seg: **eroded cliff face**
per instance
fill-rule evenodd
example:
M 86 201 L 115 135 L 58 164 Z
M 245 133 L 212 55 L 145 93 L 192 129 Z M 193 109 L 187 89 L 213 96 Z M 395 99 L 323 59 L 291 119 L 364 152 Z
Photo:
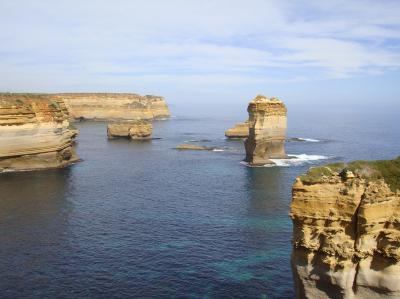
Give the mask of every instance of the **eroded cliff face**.
M 49 96 L 29 94 L 0 94 L 0 172 L 43 169 L 63 167 L 79 160 L 73 148 L 73 140 L 77 133 L 76 129 L 71 128 L 69 121 L 69 114 L 64 102 L 56 98 Z
M 293 187 L 293 196 L 290 215 L 293 221 L 293 244 L 292 265 L 298 298 L 400 298 L 400 157 L 394 160 L 365 162 L 358 161 L 347 164 L 333 164 L 323 167 L 313 168 L 305 175 L 298 177 Z
M 283 102 L 275 98 L 268 98 L 259 94 L 257 97 L 250 102 L 248 106 L 249 120 L 249 135 L 245 142 L 246 156 L 245 161 L 252 165 L 257 165 L 274 164 L 270 159 L 278 159 L 287 158 L 284 147 L 287 125 L 287 110 Z
M 76 119 L 99 120 L 124 120 L 153 119 L 159 119 L 169 117 L 170 115 L 168 107 L 163 97 L 153 96 L 150 95 L 142 96 L 135 94 L 113 93 L 65 93 L 53 95 L 64 101 L 72 117 Z
M 246 122 L 240 123 L 235 124 L 235 126 L 225 131 L 225 136 L 228 138 L 247 138 L 249 134 L 249 124 L 247 120 Z

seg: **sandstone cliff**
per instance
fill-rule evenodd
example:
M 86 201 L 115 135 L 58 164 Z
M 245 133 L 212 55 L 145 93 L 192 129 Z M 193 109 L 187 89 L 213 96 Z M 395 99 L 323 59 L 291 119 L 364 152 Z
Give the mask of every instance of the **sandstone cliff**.
M 73 139 L 77 134 L 77 130 L 70 127 L 69 120 L 69 115 L 65 105 L 61 100 L 50 96 L 29 94 L 6 94 L 0 94 L 0 172 L 9 171 L 30 170 L 63 167 L 79 160 L 72 146 Z
M 240 123 L 235 124 L 235 126 L 225 131 L 225 136 L 228 138 L 247 138 L 249 134 L 249 124 L 247 120 L 246 122 Z
M 64 101 L 72 117 L 76 119 L 101 120 L 122 120 L 149 119 L 157 119 L 169 117 L 170 115 L 168 107 L 163 97 L 153 96 L 150 95 L 142 96 L 136 94 L 114 93 L 65 93 L 53 95 Z
M 313 168 L 305 175 L 298 177 L 293 187 L 293 196 L 290 215 L 293 221 L 293 245 L 292 264 L 298 298 L 400 298 L 400 157 L 394 160 L 384 161 L 357 161 L 347 164 L 333 164 L 323 167 Z
M 151 138 L 152 130 L 152 124 L 146 121 L 141 120 L 141 121 L 122 122 L 107 124 L 107 132 L 108 138 L 121 137 L 127 137 L 131 139 L 142 140 Z
M 246 156 L 245 161 L 252 165 L 261 165 L 274 163 L 269 159 L 274 159 L 287 158 L 284 146 L 287 124 L 287 110 L 283 102 L 275 98 L 268 98 L 259 94 L 257 97 L 250 102 L 248 106 L 249 120 L 249 135 L 245 142 Z

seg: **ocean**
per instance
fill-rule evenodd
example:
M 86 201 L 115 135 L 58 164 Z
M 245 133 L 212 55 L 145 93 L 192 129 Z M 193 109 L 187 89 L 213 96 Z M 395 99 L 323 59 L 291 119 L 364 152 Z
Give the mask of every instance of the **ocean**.
M 241 162 L 244 157 L 243 140 L 226 140 L 223 132 L 237 122 L 245 120 L 245 111 L 230 112 L 220 108 L 216 113 L 172 107 L 172 119 L 154 122 L 154 137 L 162 138 L 144 142 L 121 139 L 107 140 L 105 122 L 81 122 L 76 124 L 80 131 L 77 143 L 77 150 L 82 162 L 65 169 L 18 173 L 0 174 L 0 297 L 5 298 L 227 298 L 293 298 L 295 294 L 290 264 L 292 224 L 288 215 L 291 198 L 291 188 L 296 176 L 307 171 L 309 167 L 326 163 L 359 159 L 389 159 L 400 155 L 399 109 L 368 106 L 305 107 L 299 106 L 289 108 L 288 136 L 304 139 L 285 143 L 287 153 L 295 157 L 289 161 L 278 160 L 275 167 L 248 167 Z M 215 147 L 216 151 L 178 151 L 173 147 L 185 142 Z

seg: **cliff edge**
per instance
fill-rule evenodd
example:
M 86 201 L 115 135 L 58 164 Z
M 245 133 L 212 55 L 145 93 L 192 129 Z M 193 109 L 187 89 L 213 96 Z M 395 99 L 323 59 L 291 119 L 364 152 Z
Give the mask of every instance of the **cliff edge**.
M 5 93 L 0 95 L 0 172 L 11 171 L 32 170 L 54 168 L 66 166 L 79 160 L 72 145 L 74 137 L 77 135 L 77 130 L 71 127 L 69 121 L 70 116 L 64 102 L 54 97 L 42 95 L 30 94 L 15 94 Z
M 338 163 L 310 169 L 305 175 L 299 176 L 293 186 L 290 216 L 293 222 L 293 242 L 292 265 L 298 298 L 400 298 L 400 157 L 393 160 L 371 161 L 357 161 L 346 164 Z
M 137 94 L 121 93 L 63 93 L 59 94 L 54 94 L 55 97 L 65 102 L 71 116 L 76 119 L 99 120 L 138 120 L 143 119 L 147 120 L 167 118 L 170 114 L 166 101 L 163 97 L 149 95 L 141 96 Z

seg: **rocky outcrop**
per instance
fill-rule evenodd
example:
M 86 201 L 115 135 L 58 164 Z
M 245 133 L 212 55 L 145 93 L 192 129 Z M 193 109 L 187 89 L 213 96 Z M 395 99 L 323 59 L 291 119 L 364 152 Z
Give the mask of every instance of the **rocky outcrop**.
M 400 298 L 400 157 L 394 160 L 382 161 L 357 161 L 347 164 L 334 164 L 310 169 L 308 173 L 297 178 L 293 186 L 293 196 L 290 215 L 293 221 L 293 244 L 292 263 L 297 295 L 298 298 Z
M 246 122 L 240 123 L 235 124 L 235 126 L 225 131 L 225 136 L 228 138 L 247 138 L 249 134 L 249 124 L 247 120 Z
M 72 146 L 73 142 L 73 138 L 77 135 L 77 130 L 70 127 L 68 112 L 64 103 L 59 99 L 49 96 L 29 94 L 0 94 L 0 172 L 10 171 L 33 170 L 63 167 L 75 162 L 79 160 Z
M 145 121 L 141 120 L 139 121 L 121 122 L 115 123 L 111 123 L 107 125 L 107 134 L 108 138 L 125 137 L 136 140 L 146 140 L 151 138 L 152 132 L 152 123 Z
M 136 94 L 116 93 L 65 93 L 53 95 L 64 101 L 72 117 L 76 119 L 99 120 L 118 120 L 159 119 L 169 117 L 170 115 L 168 107 L 163 97 L 147 95 L 145 96 L 141 96 Z
M 211 151 L 215 149 L 216 148 L 204 146 L 199 145 L 187 144 L 180 144 L 174 149 L 181 150 L 204 150 Z
M 245 161 L 252 165 L 257 165 L 274 164 L 270 159 L 280 159 L 287 158 L 284 146 L 287 124 L 287 110 L 283 102 L 275 98 L 268 98 L 259 94 L 257 97 L 250 102 L 248 106 L 249 120 L 249 135 L 245 142 L 246 156 Z

